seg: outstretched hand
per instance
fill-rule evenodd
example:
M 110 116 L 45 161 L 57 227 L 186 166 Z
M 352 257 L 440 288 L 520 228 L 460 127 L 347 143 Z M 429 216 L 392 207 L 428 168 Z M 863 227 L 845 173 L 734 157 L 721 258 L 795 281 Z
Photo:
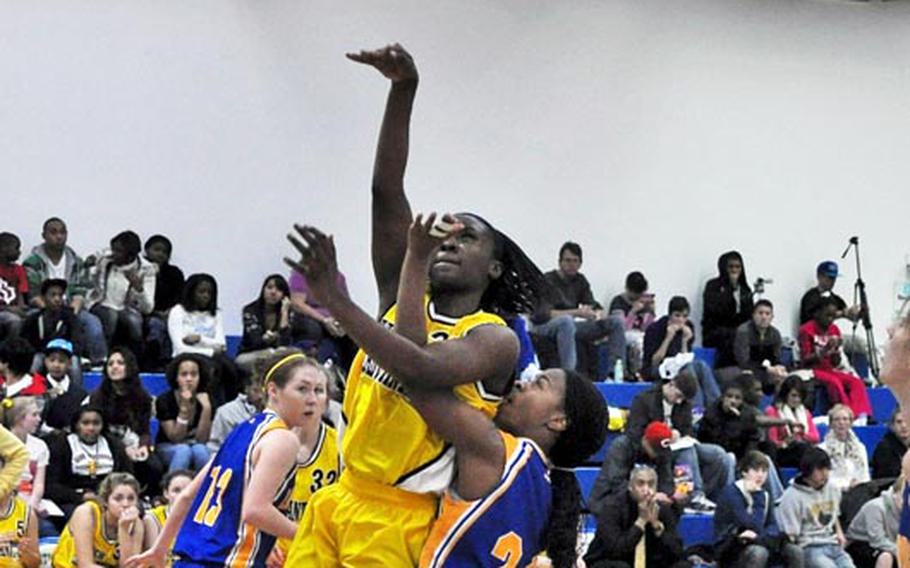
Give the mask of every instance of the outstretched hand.
M 284 261 L 288 266 L 304 275 L 314 299 L 325 306 L 333 293 L 337 293 L 337 277 L 338 273 L 335 248 L 333 239 L 314 227 L 294 224 L 294 229 L 303 242 L 291 233 L 287 234 L 288 239 L 301 255 L 301 260 L 296 262 L 285 256 Z
M 430 213 L 424 221 L 422 214 L 418 214 L 410 225 L 408 233 L 408 252 L 413 254 L 416 258 L 426 260 L 434 249 L 450 236 L 460 231 L 464 228 L 463 224 L 450 214 L 445 214 L 437 221 L 437 213 Z
M 156 568 L 165 567 L 167 560 L 167 550 L 158 550 L 155 546 L 139 555 L 128 558 L 123 565 L 126 568 L 135 568 L 152 567 Z
M 416 81 L 418 77 L 418 72 L 412 56 L 400 44 L 396 43 L 379 49 L 371 50 L 364 50 L 354 53 L 347 53 L 346 57 L 353 61 L 374 67 L 394 83 L 409 81 Z

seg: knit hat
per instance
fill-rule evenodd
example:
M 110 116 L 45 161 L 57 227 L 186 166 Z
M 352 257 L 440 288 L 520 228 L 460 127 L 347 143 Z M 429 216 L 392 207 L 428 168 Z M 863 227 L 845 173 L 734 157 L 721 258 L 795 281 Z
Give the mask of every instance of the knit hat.
M 664 440 L 668 440 L 672 438 L 672 431 L 666 423 L 658 421 L 654 421 L 649 423 L 644 432 L 643 438 L 649 442 L 652 447 L 661 447 Z

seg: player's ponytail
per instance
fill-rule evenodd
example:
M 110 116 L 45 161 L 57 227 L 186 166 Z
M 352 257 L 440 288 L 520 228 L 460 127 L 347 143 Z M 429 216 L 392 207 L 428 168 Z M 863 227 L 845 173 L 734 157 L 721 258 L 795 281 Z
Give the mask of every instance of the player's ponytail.
M 564 404 L 567 426 L 560 434 L 548 455 L 554 466 L 551 471 L 551 487 L 552 503 L 546 549 L 554 568 L 573 568 L 576 561 L 576 543 L 582 500 L 581 491 L 573 470 L 604 444 L 609 420 L 606 402 L 592 383 L 573 370 L 564 369 L 566 377 L 566 390 Z
M 547 554 L 555 568 L 573 568 L 576 564 L 576 547 L 582 499 L 580 488 L 574 473 L 572 469 L 553 468 L 550 472 L 552 503 L 546 543 Z

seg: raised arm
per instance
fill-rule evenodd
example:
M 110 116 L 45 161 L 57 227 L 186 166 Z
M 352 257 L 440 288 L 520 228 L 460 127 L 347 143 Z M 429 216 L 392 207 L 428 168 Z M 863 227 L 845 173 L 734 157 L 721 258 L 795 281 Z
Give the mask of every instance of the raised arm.
M 418 83 L 418 73 L 412 57 L 400 44 L 393 44 L 380 49 L 346 54 L 351 60 L 374 67 L 392 82 L 386 105 L 375 156 L 372 186 L 372 254 L 374 273 L 378 288 L 381 314 L 393 303 L 397 292 L 399 273 L 405 253 L 407 229 L 411 221 L 411 212 L 403 184 L 409 149 L 409 128 L 412 109 Z
M 307 245 L 289 234 L 289 239 L 302 254 L 300 263 L 284 258 L 289 266 L 306 274 L 313 294 L 341 323 L 355 342 L 359 345 L 387 371 L 406 386 L 418 386 L 423 388 L 446 387 L 483 380 L 501 381 L 511 376 L 518 356 L 519 344 L 513 332 L 506 327 L 493 325 L 483 325 L 473 329 L 466 337 L 418 345 L 409 339 L 389 330 L 374 320 L 336 288 L 337 268 L 333 240 L 314 228 L 297 226 L 297 231 Z

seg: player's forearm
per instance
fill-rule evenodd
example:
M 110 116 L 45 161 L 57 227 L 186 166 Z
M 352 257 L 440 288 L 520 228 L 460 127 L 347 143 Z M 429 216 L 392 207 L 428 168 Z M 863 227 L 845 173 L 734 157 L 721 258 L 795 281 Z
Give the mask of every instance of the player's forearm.
M 404 337 L 387 329 L 381 324 L 370 317 L 350 300 L 334 293 L 326 306 L 330 310 L 355 342 L 386 371 L 407 387 L 414 388 L 430 388 L 456 385 L 477 380 L 477 373 L 465 369 L 474 362 L 455 360 L 451 357 L 440 356 L 431 349 L 433 344 L 419 345 Z
M 273 506 L 266 507 L 252 507 L 248 510 L 245 509 L 242 516 L 244 522 L 248 523 L 260 530 L 279 538 L 292 540 L 295 537 L 297 525 L 282 514 L 278 509 Z
M 417 79 L 392 83 L 387 100 L 385 112 L 380 132 L 375 159 L 373 177 L 373 194 L 375 198 L 403 192 L 403 179 L 407 163 L 409 148 L 409 128 L 412 109 L 417 87 Z
M 391 332 L 381 324 L 370 317 L 354 303 L 338 294 L 334 294 L 327 306 L 355 342 L 371 356 L 379 362 L 380 366 L 406 385 L 411 386 L 416 383 L 423 370 L 430 368 L 433 362 L 426 362 L 427 356 L 423 348 L 400 334 Z
M 399 335 L 408 339 L 417 345 L 426 345 L 426 313 L 424 305 L 424 298 L 427 279 L 427 260 L 416 257 L 412 252 L 407 251 L 402 267 L 396 305 L 396 315 L 395 332 Z

